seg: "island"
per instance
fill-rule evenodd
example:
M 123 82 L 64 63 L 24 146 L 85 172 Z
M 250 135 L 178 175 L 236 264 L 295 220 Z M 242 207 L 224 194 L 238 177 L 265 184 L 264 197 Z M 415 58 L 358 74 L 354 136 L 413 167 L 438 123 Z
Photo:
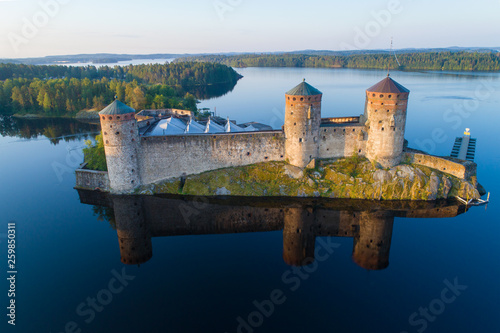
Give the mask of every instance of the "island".
M 258 123 L 238 124 L 234 121 L 213 118 L 197 119 L 189 111 L 172 109 L 151 110 L 137 114 L 134 109 L 116 99 L 99 113 L 102 132 L 102 147 L 105 154 L 107 171 L 87 170 L 83 168 L 76 171 L 77 189 L 97 189 L 115 194 L 170 194 L 220 196 L 239 196 L 314 197 L 392 200 L 432 200 L 457 196 L 469 199 L 479 199 L 484 192 L 477 179 L 475 162 L 455 158 L 434 156 L 408 147 L 404 138 L 409 90 L 388 76 L 367 89 L 364 113 L 358 116 L 327 118 L 321 118 L 322 93 L 304 80 L 285 94 L 285 119 L 283 127 L 277 130 Z

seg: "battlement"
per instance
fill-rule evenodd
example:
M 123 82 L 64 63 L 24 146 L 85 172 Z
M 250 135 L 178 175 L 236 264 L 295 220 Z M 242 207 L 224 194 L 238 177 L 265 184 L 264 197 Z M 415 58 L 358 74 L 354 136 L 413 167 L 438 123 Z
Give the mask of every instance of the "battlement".
M 321 126 L 335 125 L 344 124 L 351 124 L 360 123 L 360 117 L 332 117 L 330 118 L 322 118 L 321 121 Z

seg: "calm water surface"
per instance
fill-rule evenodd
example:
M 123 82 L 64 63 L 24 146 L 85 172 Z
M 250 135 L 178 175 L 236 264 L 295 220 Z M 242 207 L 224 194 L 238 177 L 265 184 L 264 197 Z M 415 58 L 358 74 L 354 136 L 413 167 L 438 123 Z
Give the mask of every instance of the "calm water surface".
M 340 201 L 231 201 L 213 202 L 158 198 L 102 197 L 74 191 L 74 170 L 81 161 L 84 142 L 98 128 L 74 122 L 56 121 L 11 122 L 3 119 L 0 141 L 0 210 L 2 214 L 0 236 L 2 258 L 2 332 L 163 332 L 499 332 L 500 290 L 498 279 L 500 273 L 499 210 L 496 199 L 500 194 L 498 135 L 500 96 L 500 74 L 394 72 L 390 76 L 411 90 L 406 135 L 412 147 L 424 149 L 436 154 L 449 154 L 455 138 L 468 126 L 478 143 L 476 156 L 479 180 L 492 195 L 489 207 L 475 207 L 466 212 L 453 202 L 422 205 L 401 204 L 394 206 L 375 203 Z M 240 122 L 259 121 L 280 128 L 283 122 L 284 93 L 304 79 L 324 93 L 323 116 L 357 115 L 363 112 L 364 90 L 384 78 L 386 72 L 356 70 L 248 68 L 238 70 L 244 77 L 228 95 L 202 102 L 200 107 L 217 108 L 217 113 Z M 7 325 L 7 224 L 15 220 L 17 233 L 16 328 Z M 293 266 L 312 256 L 316 258 L 305 266 Z M 298 228 L 304 230 L 302 239 L 292 232 Z M 380 244 L 377 252 L 370 245 L 370 240 Z

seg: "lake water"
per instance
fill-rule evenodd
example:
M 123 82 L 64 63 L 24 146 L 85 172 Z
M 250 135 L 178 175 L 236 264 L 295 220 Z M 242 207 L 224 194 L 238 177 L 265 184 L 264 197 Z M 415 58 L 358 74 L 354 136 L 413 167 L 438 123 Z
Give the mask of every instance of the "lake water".
M 450 153 L 454 140 L 468 126 L 477 141 L 478 179 L 492 195 L 488 207 L 473 207 L 466 212 L 454 202 L 427 204 L 300 200 L 266 200 L 184 201 L 176 198 L 108 197 L 74 190 L 74 170 L 82 160 L 83 143 L 98 127 L 65 120 L 1 120 L 0 145 L 0 210 L 3 214 L 0 232 L 0 245 L 2 256 L 2 332 L 141 332 L 499 332 L 500 290 L 498 279 L 500 273 L 499 210 L 496 200 L 500 186 L 497 125 L 500 121 L 500 74 L 394 72 L 390 76 L 411 90 L 406 135 L 410 146 L 445 155 Z M 284 93 L 305 79 L 324 93 L 323 117 L 357 115 L 363 112 L 364 90 L 385 77 L 385 71 L 269 68 L 237 69 L 244 77 L 228 95 L 201 102 L 200 107 L 217 108 L 217 113 L 240 122 L 259 121 L 280 128 L 283 122 Z M 7 325 L 7 226 L 9 222 L 16 224 L 16 328 Z M 298 228 L 304 230 L 302 239 L 293 232 Z M 312 256 L 305 266 L 293 266 Z

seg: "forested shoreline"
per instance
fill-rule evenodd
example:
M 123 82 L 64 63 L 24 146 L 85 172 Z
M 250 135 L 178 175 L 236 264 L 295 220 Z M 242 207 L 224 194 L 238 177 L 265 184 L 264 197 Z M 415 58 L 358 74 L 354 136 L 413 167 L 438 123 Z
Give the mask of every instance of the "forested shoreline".
M 252 67 L 301 67 L 371 69 L 390 69 L 407 70 L 466 71 L 500 71 L 500 53 L 482 52 L 419 52 L 417 53 L 400 53 L 395 56 L 388 53 L 374 54 L 334 55 L 313 55 L 289 53 L 281 54 L 246 54 L 229 56 L 225 55 L 211 55 L 180 58 L 176 59 L 175 63 L 182 63 L 183 61 L 214 62 L 237 68 Z
M 40 66 L 32 65 L 0 64 L 0 114 L 32 114 L 51 117 L 74 116 L 78 111 L 91 109 L 100 110 L 113 101 L 115 97 L 137 110 L 148 108 L 178 108 L 196 111 L 196 97 L 188 91 L 201 87 L 235 82 L 242 77 L 231 68 L 222 64 L 193 62 L 171 64 L 133 65 L 122 67 L 118 66 L 112 67 L 105 66 L 101 67 L 90 66 L 80 67 L 45 65 Z

